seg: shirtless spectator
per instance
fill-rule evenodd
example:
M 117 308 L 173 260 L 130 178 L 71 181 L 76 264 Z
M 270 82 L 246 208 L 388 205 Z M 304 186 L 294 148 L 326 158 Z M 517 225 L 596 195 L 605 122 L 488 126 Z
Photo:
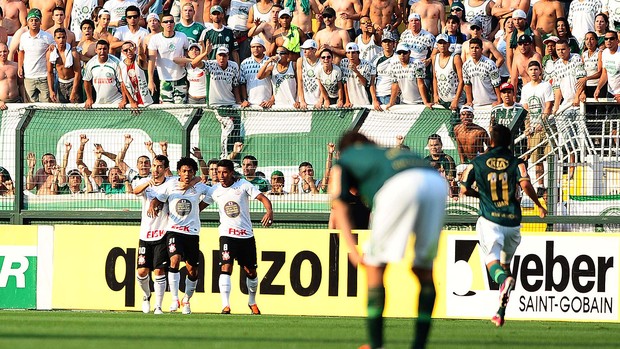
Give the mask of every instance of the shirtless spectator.
M 421 0 L 411 5 L 411 13 L 416 13 L 420 15 L 421 19 L 421 27 L 435 36 L 437 36 L 445 26 L 445 17 L 446 19 L 444 4 L 435 0 Z
M 393 31 L 397 31 L 398 26 L 403 22 L 403 14 L 397 0 L 368 0 L 364 2 L 364 6 L 362 11 L 363 15 L 369 16 L 372 23 L 378 35 L 381 36 L 383 30 Z
M 316 0 L 298 0 L 296 1 L 284 1 L 282 2 L 288 9 L 292 11 L 293 17 L 293 24 L 300 28 L 305 34 L 306 38 L 310 39 L 314 36 L 312 25 L 312 21 L 313 17 L 321 13 L 320 9 L 319 4 Z M 294 4 L 294 8 L 289 4 Z
M 64 28 L 57 28 L 54 33 L 54 39 L 56 44 L 53 49 L 49 50 L 46 55 L 47 69 L 48 72 L 47 77 L 50 94 L 50 100 L 55 103 L 79 103 L 81 90 L 81 67 L 78 53 L 71 46 L 66 40 L 66 32 Z M 55 84 L 54 76 L 57 76 L 58 84 Z
M 50 153 L 44 154 L 41 159 L 43 167 L 38 170 L 35 175 L 36 156 L 33 152 L 29 152 L 27 155 L 28 170 L 26 178 L 26 189 L 31 191 L 36 189 L 36 195 L 56 195 L 58 192 L 58 187 L 66 184 L 65 169 L 58 166 L 54 155 Z
M 2 8 L 4 17 L 3 16 L 2 26 L 6 29 L 9 36 L 13 36 L 17 30 L 21 27 L 26 26 L 27 22 L 26 18 L 28 11 L 23 1 L 19 0 L 2 0 L 0 3 L 0 7 Z
M 475 24 L 470 27 L 470 31 L 472 35 L 472 39 L 477 38 L 482 41 L 482 55 L 488 58 L 494 58 L 497 68 L 501 67 L 504 63 L 504 57 L 495 46 L 492 42 L 482 37 L 482 30 L 480 26 Z M 469 47 L 471 39 L 466 41 L 462 45 L 461 57 L 463 62 L 466 62 L 471 56 Z
M 33 7 L 29 12 L 27 17 L 28 25 L 28 30 L 21 35 L 18 57 L 18 75 L 24 78 L 24 86 L 28 97 L 31 102 L 49 102 L 49 91 L 47 81 L 47 72 L 45 60 L 47 50 L 54 42 L 52 35 L 41 29 L 41 11 Z
M 353 41 L 357 35 L 356 29 L 354 27 L 355 21 L 359 21 L 362 15 L 362 5 L 360 0 L 328 0 L 323 3 L 324 9 L 330 7 L 336 12 L 335 25 L 337 27 L 346 30 L 349 35 L 349 41 Z
M 48 29 L 54 25 L 53 15 L 53 11 L 55 7 L 60 7 L 65 8 L 65 4 L 64 0 L 29 0 L 29 9 L 37 8 L 41 11 L 42 15 L 41 23 L 41 27 L 44 31 Z
M 7 109 L 6 103 L 19 103 L 23 100 L 25 93 L 22 79 L 18 77 L 17 70 L 17 63 L 8 60 L 8 48 L 6 44 L 0 42 L 0 110 L 4 110 Z
M 57 7 L 53 9 L 53 17 L 54 25 L 47 30 L 47 32 L 54 36 L 55 29 L 62 28 L 65 30 L 66 36 L 66 42 L 72 46 L 70 47 L 75 47 L 77 43 L 75 38 L 75 34 L 71 31 L 66 28 L 65 24 L 65 9 L 62 7 Z
M 297 59 L 300 55 L 301 45 L 306 39 L 306 37 L 302 30 L 296 26 L 291 24 L 292 20 L 292 12 L 286 8 L 279 11 L 278 18 L 280 26 L 274 33 L 273 37 L 276 44 L 271 46 L 272 51 L 268 52 L 270 56 L 273 55 L 277 47 L 285 47 L 292 55 L 291 59 Z
M 80 57 L 81 61 L 85 63 L 87 62 L 96 55 L 96 44 L 97 40 L 93 38 L 94 33 L 95 25 L 93 21 L 89 19 L 85 19 L 81 24 L 81 28 L 82 36 L 80 41 L 77 45 L 76 50 L 80 53 Z
M 160 20 L 157 14 L 151 12 L 147 17 L 147 27 L 149 34 L 144 37 L 141 44 L 142 46 L 141 50 L 146 53 L 148 53 L 148 45 L 152 36 L 156 35 L 162 31 Z
M 96 40 L 104 40 L 108 42 L 114 49 L 116 41 L 118 43 L 118 39 L 111 34 L 110 21 L 111 16 L 109 11 L 103 9 L 98 12 L 96 26 L 94 31 L 93 36 Z
M 259 23 L 258 25 L 254 25 L 249 29 L 248 34 L 249 37 L 259 37 L 265 42 L 266 53 L 275 51 L 275 45 L 274 32 L 278 29 L 279 25 L 279 13 L 281 8 L 278 4 L 274 4 L 270 12 L 270 16 L 268 21 Z M 295 20 L 293 17 L 293 23 Z
M 100 144 L 94 144 L 95 148 L 94 152 L 95 156 L 95 159 L 92 172 L 83 161 L 85 146 L 89 141 L 88 137 L 84 134 L 80 134 L 80 146 L 79 146 L 76 158 L 76 165 L 85 172 L 86 175 L 92 183 L 93 191 L 99 191 L 100 186 L 107 180 L 107 173 L 108 169 L 106 161 L 101 158 L 105 155 L 113 159 L 117 158 L 115 154 L 108 153 L 104 151 Z
M 4 167 L 0 167 L 0 196 L 7 196 L 14 195 L 14 184 L 9 173 Z
M 345 57 L 345 49 L 346 45 L 350 40 L 347 31 L 339 28 L 335 24 L 335 19 L 336 13 L 334 9 L 326 6 L 321 16 L 325 26 L 325 28 L 318 31 L 315 35 L 314 39 L 317 43 L 319 47 L 319 52 L 320 52 L 326 49 L 330 50 L 334 55 L 333 63 L 338 64 L 341 59 Z
M 564 17 L 564 10 L 563 5 L 560 1 L 554 0 L 539 0 L 533 7 L 532 13 L 531 28 L 532 30 L 536 30 L 545 38 L 554 33 L 557 19 L 558 18 Z
M 490 140 L 486 130 L 480 126 L 473 123 L 473 108 L 467 106 L 461 107 L 460 115 L 461 123 L 455 127 L 455 134 L 458 152 L 461 163 L 468 163 L 480 154 L 485 153 L 485 146 L 490 147 Z
M 492 15 L 501 21 L 502 20 L 511 17 L 514 11 L 519 9 L 527 13 L 530 9 L 530 0 L 496 0 L 491 12 Z
M 515 87 L 515 96 L 517 93 L 519 79 L 520 77 L 523 85 L 527 84 L 530 80 L 530 78 L 527 71 L 529 62 L 535 60 L 542 64 L 542 57 L 533 47 L 533 41 L 531 36 L 523 35 L 518 40 L 518 49 L 520 54 L 515 56 L 511 69 L 510 80 L 511 84 Z
M 514 57 L 521 54 L 518 49 L 518 39 L 523 35 L 531 36 L 533 40 L 534 48 L 542 57 L 543 52 L 543 48 L 541 36 L 537 30 L 533 30 L 527 26 L 527 17 L 526 13 L 520 10 L 515 10 L 512 15 L 514 27 L 515 27 L 506 48 L 506 60 L 508 67 L 512 67 Z

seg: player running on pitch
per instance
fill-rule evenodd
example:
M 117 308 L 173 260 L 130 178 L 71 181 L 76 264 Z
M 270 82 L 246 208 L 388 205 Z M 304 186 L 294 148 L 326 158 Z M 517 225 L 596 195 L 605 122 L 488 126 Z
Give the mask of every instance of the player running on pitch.
M 351 252 L 349 257 L 353 265 L 360 264 L 366 266 L 368 289 L 368 317 L 367 324 L 370 337 L 370 345 L 361 348 L 383 348 L 383 313 L 385 302 L 384 274 L 388 263 L 402 259 L 410 235 L 413 231 L 416 237 L 414 258 L 412 270 L 420 282 L 419 304 L 413 349 L 424 348 L 428 337 L 436 294 L 433 277 L 433 265 L 437 252 L 438 242 L 444 219 L 447 194 L 446 180 L 424 160 L 411 152 L 400 148 L 383 149 L 358 132 L 351 131 L 342 136 L 339 146 L 342 155 L 332 171 L 329 189 L 333 202 L 334 218 Z M 351 188 L 357 188 L 363 202 L 371 207 L 373 216 L 372 229 L 369 242 L 362 258 L 357 250 L 357 241 L 352 236 L 350 219 L 347 213 Z
M 528 195 L 539 208 L 540 217 L 545 218 L 546 210 L 539 201 L 529 177 L 525 163 L 520 159 L 514 156 L 509 147 L 512 143 L 511 131 L 506 127 L 501 125 L 494 125 L 491 130 L 490 149 L 485 153 L 474 158 L 466 171 L 466 180 L 461 185 L 461 194 L 480 198 L 480 215 L 476 227 L 480 241 L 480 247 L 483 254 L 488 271 L 492 279 L 500 285 L 500 308 L 491 320 L 497 327 L 503 326 L 506 307 L 511 293 L 515 285 L 515 280 L 510 274 L 510 263 L 521 240 L 520 230 L 521 214 L 518 186 Z M 477 192 L 472 186 L 477 183 Z
M 213 186 L 211 194 L 206 200 L 207 204 L 218 203 L 220 222 L 219 228 L 220 240 L 220 259 L 221 273 L 219 279 L 219 286 L 223 307 L 222 314 L 231 314 L 229 299 L 231 288 L 231 276 L 235 258 L 244 270 L 247 276 L 246 281 L 249 297 L 248 305 L 253 315 L 261 315 L 255 299 L 258 287 L 257 270 L 257 260 L 256 245 L 250 218 L 249 199 L 255 199 L 261 202 L 267 211 L 261 221 L 263 226 L 270 226 L 273 221 L 273 214 L 271 201 L 254 186 L 246 180 L 235 178 L 234 165 L 231 160 L 220 160 L 217 165 L 217 175 L 219 182 Z

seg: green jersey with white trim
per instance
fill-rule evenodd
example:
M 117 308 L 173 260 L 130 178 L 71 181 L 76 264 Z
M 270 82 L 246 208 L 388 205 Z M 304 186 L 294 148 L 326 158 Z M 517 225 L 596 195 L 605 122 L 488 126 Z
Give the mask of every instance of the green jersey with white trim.
M 373 201 L 374 197 L 386 181 L 398 173 L 411 168 L 427 168 L 433 171 L 428 162 L 409 150 L 397 148 L 384 148 L 374 145 L 368 144 L 352 146 L 344 151 L 337 163 L 342 168 L 340 197 L 344 199 L 350 195 L 349 190 L 352 188 L 357 188 L 364 204 L 372 208 Z

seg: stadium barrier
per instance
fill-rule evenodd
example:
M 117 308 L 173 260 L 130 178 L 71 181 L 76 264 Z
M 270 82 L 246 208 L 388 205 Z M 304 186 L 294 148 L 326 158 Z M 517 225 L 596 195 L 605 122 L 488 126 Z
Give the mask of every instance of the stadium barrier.
M 24 189 L 28 152 L 36 153 L 37 169 L 41 167 L 41 154 L 52 153 L 61 165 L 67 148 L 66 143 L 72 144 L 67 159 L 67 171 L 75 168 L 81 133 L 88 137 L 82 161 L 92 170 L 94 166 L 94 144 L 99 144 L 107 152 L 118 154 L 128 133 L 133 139 L 123 160 L 131 167 L 135 167 L 139 155 L 149 155 L 144 142 L 153 142 L 153 153 L 162 153 L 160 142 L 166 142 L 172 169 L 176 168 L 176 159 L 193 153 L 193 147 L 199 147 L 205 160 L 229 156 L 236 141 L 244 142 L 244 149 L 234 160 L 238 162 L 246 155 L 255 155 L 259 160 L 258 169 L 268 178 L 274 170 L 283 171 L 285 179 L 285 190 L 289 191 L 300 162 L 307 161 L 314 165 L 315 179 L 320 180 L 326 171 L 327 144 L 336 141 L 346 129 L 359 129 L 381 145 L 397 146 L 397 136 L 403 136 L 405 145 L 423 155 L 429 154 L 426 148 L 428 135 L 435 133 L 442 137 L 444 152 L 460 162 L 452 129 L 458 122 L 458 115 L 442 108 L 427 109 L 422 106 L 395 106 L 389 111 L 379 112 L 365 108 L 316 110 L 274 109 L 268 111 L 255 109 L 210 109 L 198 107 L 158 105 L 143 109 L 138 113 L 127 110 L 100 108 L 85 110 L 81 108 L 55 105 L 26 105 L 20 104 L 3 111 L 0 121 L 0 151 L 2 163 L 15 180 L 17 196 L 0 196 L 0 223 L 23 224 L 55 224 L 62 223 L 137 224 L 139 220 L 139 201 L 131 194 L 39 195 Z M 522 205 L 528 230 L 599 231 L 616 231 L 620 221 L 620 200 L 615 196 L 620 183 L 617 167 L 618 141 L 615 133 L 617 116 L 601 113 L 596 117 L 580 117 L 586 109 L 568 118 L 558 118 L 545 124 L 552 151 L 543 161 L 545 170 L 543 178 L 550 214 L 544 221 L 538 219 L 530 201 L 524 200 Z M 277 227 L 325 228 L 329 213 L 329 203 L 326 193 L 269 196 L 274 203 Z M 472 198 L 449 198 L 447 226 L 454 229 L 471 229 L 476 220 L 477 200 Z M 518 141 L 514 148 L 518 155 L 524 152 L 523 127 L 526 114 L 520 111 L 497 121 L 510 127 Z M 490 106 L 475 110 L 474 122 L 487 128 L 492 115 Z M 214 208 L 208 208 L 203 215 L 205 226 L 216 226 L 217 216 Z M 114 161 L 104 156 L 107 168 L 114 166 Z M 534 166 L 530 166 L 531 177 L 536 178 Z M 260 204 L 254 203 L 252 210 L 261 209 Z M 578 157 L 571 160 L 572 148 Z
M 118 226 L 82 226 L 59 225 L 55 226 L 0 226 L 0 308 L 27 309 L 57 309 L 141 311 L 141 291 L 136 282 L 135 269 L 138 228 Z M 506 312 L 509 319 L 619 322 L 620 234 L 566 233 L 526 233 L 513 260 L 512 269 L 517 283 Z M 365 316 L 366 290 L 364 268 L 357 269 L 348 263 L 346 247 L 340 245 L 337 231 L 315 230 L 256 229 L 258 256 L 259 287 L 257 300 L 263 314 L 337 316 Z M 473 232 L 444 231 L 441 236 L 438 254 L 434 268 L 437 290 L 435 317 L 444 318 L 488 319 L 497 309 L 499 286 L 489 279 L 477 243 L 477 235 Z M 192 301 L 192 311 L 197 312 L 219 313 L 221 309 L 218 287 L 218 229 L 203 228 L 201 232 L 201 266 L 197 289 Z M 414 280 L 410 269 L 413 253 L 411 240 L 405 258 L 388 269 L 385 315 L 389 317 L 416 317 L 418 283 Z M 233 313 L 247 314 L 247 292 L 243 276 L 237 265 L 232 276 L 231 306 Z M 368 231 L 357 231 L 361 247 L 368 238 Z M 165 293 L 164 308 L 170 303 L 170 295 Z M 181 276 L 181 291 L 185 277 Z

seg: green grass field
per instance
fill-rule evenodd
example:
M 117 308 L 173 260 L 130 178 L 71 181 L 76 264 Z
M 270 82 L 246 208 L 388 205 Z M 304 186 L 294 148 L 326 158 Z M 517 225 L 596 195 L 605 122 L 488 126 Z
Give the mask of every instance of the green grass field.
M 194 314 L 186 316 L 180 314 L 148 315 L 134 312 L 22 311 L 0 311 L 0 348 L 68 349 L 73 348 L 167 348 L 355 348 L 366 342 L 365 323 L 363 318 L 305 317 L 264 315 L 257 316 L 206 314 Z M 508 321 L 503 328 L 497 329 L 489 321 L 475 320 L 446 320 L 436 319 L 430 338 L 428 348 L 620 348 L 620 324 L 604 323 L 585 323 L 526 321 Z M 409 348 L 413 331 L 413 319 L 386 319 L 386 348 Z

